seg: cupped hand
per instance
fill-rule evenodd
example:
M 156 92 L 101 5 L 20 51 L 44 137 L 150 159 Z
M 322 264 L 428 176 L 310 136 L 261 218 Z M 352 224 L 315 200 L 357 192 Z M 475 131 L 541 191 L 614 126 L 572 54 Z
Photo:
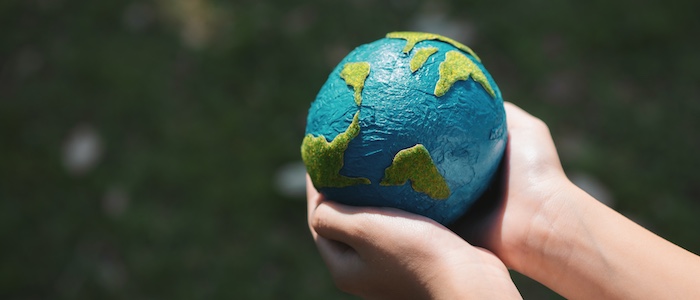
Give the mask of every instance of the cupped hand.
M 314 188 L 307 176 L 308 221 L 310 229 L 321 255 L 340 290 L 366 298 L 391 299 L 455 299 L 462 298 L 489 299 L 520 298 L 505 266 L 497 257 L 487 250 L 471 246 L 456 234 L 431 219 L 396 209 L 359 207 L 348 206 L 326 200 Z
M 506 111 L 509 137 L 508 144 L 497 180 L 468 213 L 450 227 L 468 241 L 493 251 L 510 268 L 521 270 L 532 244 L 545 243 L 547 237 L 532 230 L 538 222 L 548 222 L 542 217 L 546 211 L 548 216 L 557 211 L 563 203 L 556 196 L 569 190 L 572 185 L 564 173 L 553 141 L 548 128 L 545 123 L 511 103 L 506 102 L 504 106 Z

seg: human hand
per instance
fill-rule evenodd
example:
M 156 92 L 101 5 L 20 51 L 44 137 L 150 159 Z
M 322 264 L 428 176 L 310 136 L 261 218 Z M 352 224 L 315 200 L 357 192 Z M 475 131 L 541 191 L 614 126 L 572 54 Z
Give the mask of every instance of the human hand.
M 468 241 L 491 250 L 509 267 L 545 285 L 568 299 L 695 299 L 700 297 L 698 281 L 700 270 L 700 257 L 665 240 L 631 221 L 598 201 L 576 186 L 565 176 L 548 129 L 543 122 L 510 103 L 505 103 L 509 135 L 509 141 L 501 171 L 501 177 L 467 214 L 451 227 Z
M 545 123 L 511 103 L 505 102 L 509 137 L 508 144 L 501 169 L 501 176 L 494 185 L 475 205 L 465 216 L 450 227 L 469 241 L 492 251 L 509 267 L 522 272 L 525 263 L 534 263 L 529 255 L 533 244 L 542 245 L 547 239 L 537 228 L 542 228 L 540 223 L 553 221 L 544 216 L 554 216 L 563 204 L 562 197 L 555 197 L 575 190 L 575 186 L 568 180 L 563 170 L 548 128 Z
M 314 188 L 307 175 L 308 224 L 320 253 L 337 285 L 343 291 L 366 298 L 387 299 L 456 299 L 463 298 L 486 299 L 521 299 L 520 295 L 511 280 L 505 265 L 491 252 L 470 245 L 450 230 L 428 218 L 396 209 L 382 208 L 352 207 L 325 200 Z

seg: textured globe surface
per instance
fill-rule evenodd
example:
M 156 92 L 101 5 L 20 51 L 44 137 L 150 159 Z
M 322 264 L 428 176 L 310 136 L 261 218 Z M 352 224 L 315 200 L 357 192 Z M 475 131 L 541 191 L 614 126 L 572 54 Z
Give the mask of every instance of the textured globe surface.
M 447 225 L 461 216 L 486 189 L 494 176 L 504 152 L 507 136 L 502 96 L 496 84 L 472 50 L 456 41 L 435 34 L 408 32 L 395 32 L 380 40 L 358 47 L 340 62 L 321 89 L 309 110 L 305 137 L 302 146 L 302 157 L 315 187 L 329 199 L 350 205 L 392 207 L 426 216 Z

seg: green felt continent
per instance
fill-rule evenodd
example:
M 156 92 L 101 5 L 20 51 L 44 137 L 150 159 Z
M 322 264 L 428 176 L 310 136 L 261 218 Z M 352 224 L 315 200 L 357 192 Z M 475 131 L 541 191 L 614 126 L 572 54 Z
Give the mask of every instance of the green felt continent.
M 358 106 L 361 105 L 361 93 L 364 87 L 365 81 L 368 76 L 370 72 L 370 64 L 367 62 L 354 62 L 352 63 L 347 63 L 344 67 L 340 74 L 341 78 L 343 78 L 347 84 L 354 88 L 354 93 L 355 101 Z
M 466 56 L 458 51 L 453 50 L 447 53 L 445 61 L 442 62 L 439 67 L 439 76 L 440 76 L 435 88 L 434 94 L 438 97 L 444 96 L 455 83 L 460 80 L 468 80 L 471 75 L 473 80 L 481 84 L 486 91 L 493 97 L 495 98 L 495 93 L 483 71 L 473 62 Z
M 444 178 L 437 169 L 427 149 L 421 143 L 417 145 L 400 151 L 396 154 L 392 163 L 385 171 L 385 175 L 380 185 L 386 186 L 395 185 L 404 185 L 409 179 L 413 189 L 417 192 L 425 193 L 432 198 L 438 200 L 443 200 L 448 198 L 451 192 Z
M 438 48 L 432 47 L 428 47 L 426 48 L 421 48 L 417 49 L 417 51 L 414 55 L 410 62 L 410 68 L 412 72 L 416 72 L 420 67 L 422 67 L 430 56 L 438 51 Z
M 437 34 L 417 32 L 391 32 L 386 35 L 387 38 L 405 39 L 408 42 L 402 52 L 406 53 L 410 52 L 417 43 L 422 41 L 429 40 L 435 40 L 447 43 L 463 51 L 468 53 L 474 57 L 477 61 L 481 61 L 479 57 L 475 54 L 473 50 L 466 46 L 450 38 L 442 36 Z
M 360 128 L 358 119 L 359 115 L 359 110 L 354 116 L 353 120 L 346 131 L 335 137 L 332 142 L 328 142 L 324 136 L 315 137 L 310 134 L 306 135 L 302 144 L 302 158 L 306 166 L 310 177 L 316 188 L 331 187 L 344 187 L 363 184 L 370 184 L 370 180 L 366 178 L 352 178 L 338 174 L 344 165 L 344 154 L 351 140 L 359 134 Z

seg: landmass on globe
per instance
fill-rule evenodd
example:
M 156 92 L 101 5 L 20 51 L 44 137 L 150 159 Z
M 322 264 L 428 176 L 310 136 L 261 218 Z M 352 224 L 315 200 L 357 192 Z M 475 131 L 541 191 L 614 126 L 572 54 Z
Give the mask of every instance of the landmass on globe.
M 302 142 L 302 157 L 314 186 L 329 199 L 353 205 L 390 206 L 425 215 L 443 223 L 451 222 L 464 213 L 489 184 L 501 159 L 505 145 L 505 118 L 500 91 L 481 63 L 480 58 L 468 47 L 452 39 L 435 34 L 414 32 L 392 32 L 383 39 L 357 48 L 346 57 L 331 74 L 310 108 L 307 123 L 307 132 Z

